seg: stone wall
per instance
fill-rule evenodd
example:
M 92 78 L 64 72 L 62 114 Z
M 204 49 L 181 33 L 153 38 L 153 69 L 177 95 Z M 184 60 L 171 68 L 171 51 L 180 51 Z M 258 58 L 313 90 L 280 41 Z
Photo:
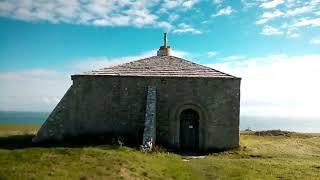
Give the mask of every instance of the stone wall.
M 57 119 L 59 119 L 59 123 L 45 123 L 37 135 L 42 137 L 48 129 L 57 129 L 57 137 L 61 138 L 62 136 L 92 133 L 112 132 L 124 134 L 130 134 L 134 136 L 141 136 L 144 128 L 147 91 L 148 85 L 157 87 L 157 119 L 156 144 L 161 144 L 168 147 L 179 148 L 179 114 L 185 109 L 191 108 L 197 111 L 200 117 L 199 124 L 199 146 L 202 150 L 215 149 L 225 149 L 239 146 L 239 117 L 240 95 L 240 79 L 208 78 L 179 78 L 173 77 L 169 78 L 155 77 L 126 77 L 104 76 L 73 76 L 73 84 L 63 100 L 68 102 L 59 103 L 56 109 L 61 109 L 58 116 L 54 110 L 47 121 Z M 51 138 L 56 136 L 47 136 Z

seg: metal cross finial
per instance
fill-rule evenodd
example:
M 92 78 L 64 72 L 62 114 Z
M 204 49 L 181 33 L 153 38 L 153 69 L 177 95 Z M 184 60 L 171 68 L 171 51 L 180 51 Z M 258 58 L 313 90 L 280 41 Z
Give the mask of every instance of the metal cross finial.
M 167 40 L 168 42 L 167 37 L 167 33 L 164 33 L 164 47 L 167 47 Z

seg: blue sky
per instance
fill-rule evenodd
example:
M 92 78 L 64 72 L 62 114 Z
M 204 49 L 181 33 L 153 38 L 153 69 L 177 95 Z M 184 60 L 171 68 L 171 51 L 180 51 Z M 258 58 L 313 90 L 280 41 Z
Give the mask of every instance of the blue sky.
M 106 0 L 71 0 L 67 1 L 57 0 L 46 1 L 34 0 L 1 0 L 0 5 L 0 73 L 0 110 L 45 111 L 51 111 L 56 104 L 71 84 L 70 75 L 75 73 L 103 67 L 153 55 L 162 43 L 162 32 L 169 32 L 169 43 L 173 49 L 176 56 L 180 56 L 211 67 L 242 77 L 241 113 L 245 115 L 294 116 L 305 116 L 320 117 L 320 112 L 315 108 L 320 100 L 320 85 L 316 83 L 320 75 L 320 0 L 240 0 L 236 1 L 226 0 L 179 0 L 175 1 L 165 0 Z

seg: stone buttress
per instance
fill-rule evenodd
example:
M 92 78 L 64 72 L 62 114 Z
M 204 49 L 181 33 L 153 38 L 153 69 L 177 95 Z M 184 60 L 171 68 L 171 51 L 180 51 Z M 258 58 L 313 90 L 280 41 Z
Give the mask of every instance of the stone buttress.
M 148 86 L 147 100 L 146 104 L 145 123 L 143 138 L 142 148 L 145 150 L 150 151 L 152 150 L 155 144 L 156 132 L 156 87 L 152 86 Z

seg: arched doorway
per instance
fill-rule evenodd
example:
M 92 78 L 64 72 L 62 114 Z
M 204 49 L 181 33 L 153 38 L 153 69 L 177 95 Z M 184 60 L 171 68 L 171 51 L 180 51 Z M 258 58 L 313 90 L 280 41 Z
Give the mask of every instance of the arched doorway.
M 197 111 L 190 109 L 185 109 L 187 110 L 183 110 L 180 115 L 180 146 L 181 150 L 186 151 L 197 151 L 199 147 L 199 115 Z

